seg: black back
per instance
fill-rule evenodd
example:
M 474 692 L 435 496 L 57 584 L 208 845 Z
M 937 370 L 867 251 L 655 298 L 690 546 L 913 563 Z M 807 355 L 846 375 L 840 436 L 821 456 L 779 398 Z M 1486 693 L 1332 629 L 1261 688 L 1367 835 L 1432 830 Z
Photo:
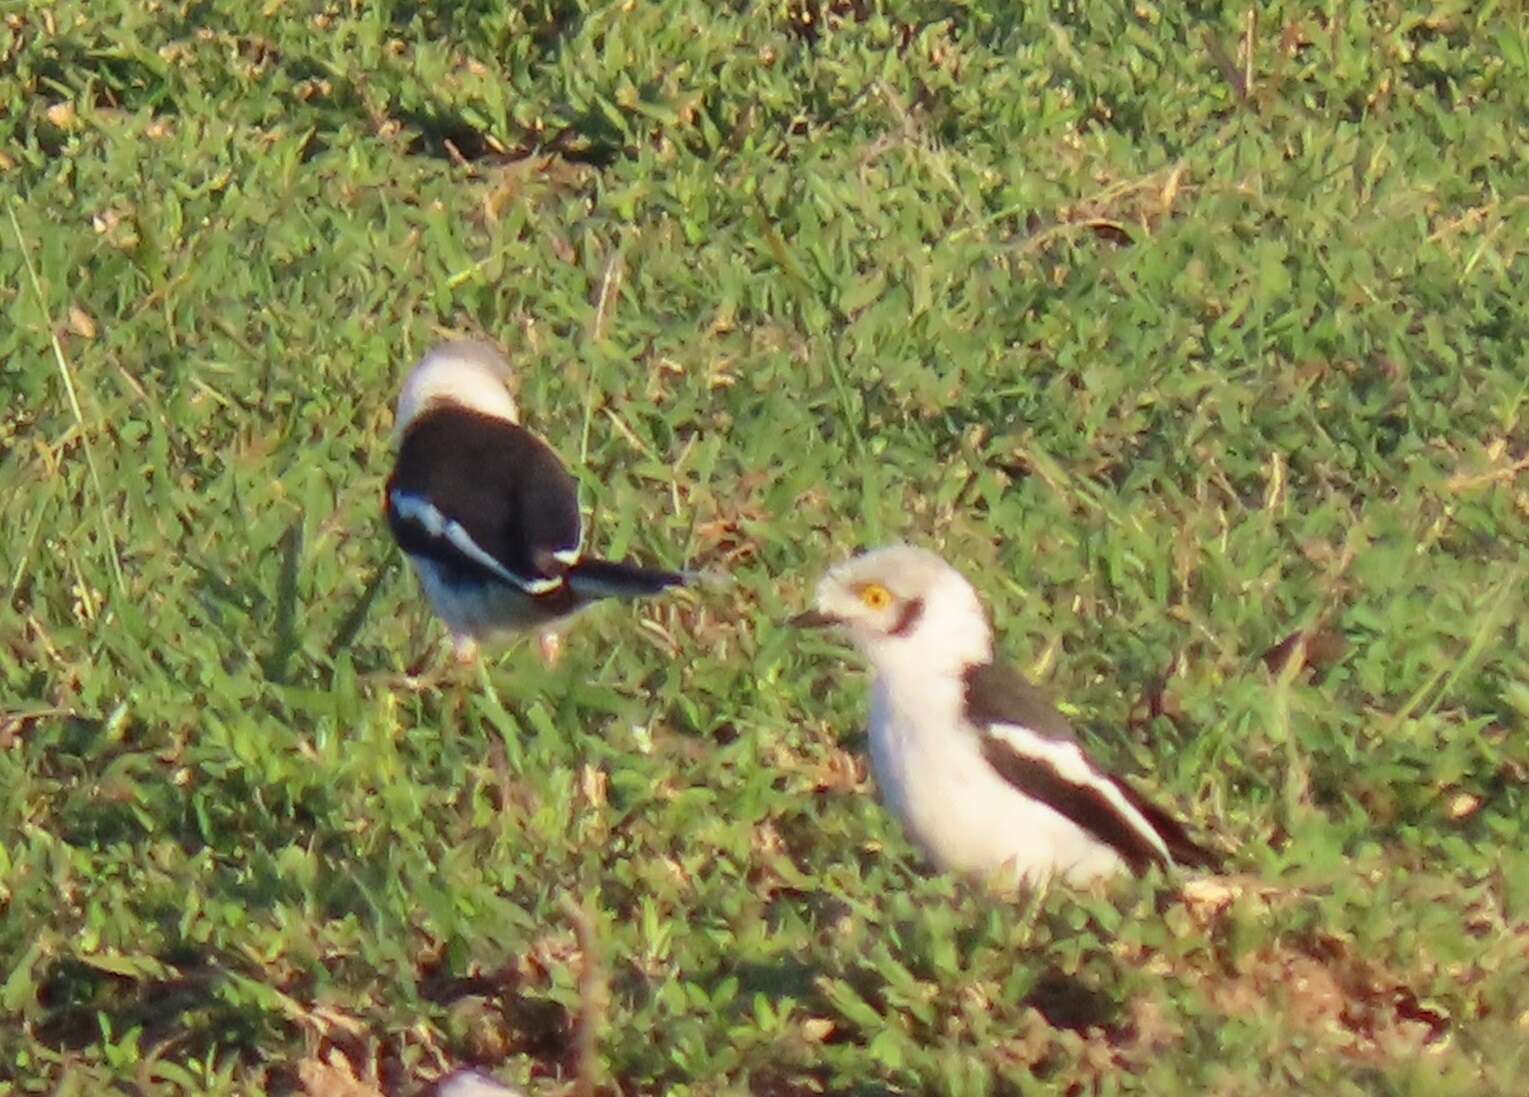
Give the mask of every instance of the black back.
M 582 533 L 576 483 L 551 447 L 515 423 L 448 404 L 423 413 L 406 430 L 388 489 L 388 518 L 395 537 L 407 552 L 431 558 L 453 568 L 481 572 L 486 579 L 492 573 L 394 513 L 390 498 L 396 491 L 427 500 L 448 519 L 457 522 L 479 547 L 516 575 L 533 579 L 558 577 L 568 568 L 551 554 L 579 548 Z
M 1076 738 L 1068 721 L 1051 703 L 1042 692 L 1005 663 L 992 661 L 969 666 L 964 674 L 966 713 L 971 722 L 980 726 L 1002 723 L 1025 727 L 1046 739 L 1073 742 Z

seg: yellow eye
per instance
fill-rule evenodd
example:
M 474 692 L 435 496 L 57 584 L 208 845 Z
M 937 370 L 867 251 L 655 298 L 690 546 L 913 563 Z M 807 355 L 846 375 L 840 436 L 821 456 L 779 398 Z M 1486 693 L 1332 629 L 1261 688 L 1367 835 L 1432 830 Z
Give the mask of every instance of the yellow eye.
M 884 611 L 892 605 L 894 598 L 890 591 L 882 585 L 872 583 L 861 587 L 858 593 L 861 601 L 867 607 L 875 611 Z

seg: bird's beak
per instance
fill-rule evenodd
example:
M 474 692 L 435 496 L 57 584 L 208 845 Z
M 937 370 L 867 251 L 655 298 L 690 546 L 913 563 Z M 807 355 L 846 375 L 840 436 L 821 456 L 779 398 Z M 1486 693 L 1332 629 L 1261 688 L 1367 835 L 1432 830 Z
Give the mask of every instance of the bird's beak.
M 842 623 L 842 619 L 835 615 L 822 612 L 814 609 L 803 612 L 789 619 L 787 623 L 790 627 L 806 629 L 824 628 L 834 626 Z

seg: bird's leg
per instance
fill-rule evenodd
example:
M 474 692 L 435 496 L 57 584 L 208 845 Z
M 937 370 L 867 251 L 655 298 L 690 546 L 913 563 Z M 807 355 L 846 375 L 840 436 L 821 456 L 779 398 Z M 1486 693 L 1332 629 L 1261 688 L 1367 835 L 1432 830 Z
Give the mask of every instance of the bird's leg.
M 538 651 L 545 666 L 549 668 L 554 667 L 560 658 L 561 644 L 561 635 L 554 629 L 549 629 L 538 634 Z
M 453 636 L 451 642 L 453 659 L 448 663 L 439 657 L 439 649 L 433 647 L 405 672 L 403 682 L 412 692 L 430 692 L 459 678 L 460 672 L 469 671 L 477 662 L 478 645 L 475 639 L 469 636 Z

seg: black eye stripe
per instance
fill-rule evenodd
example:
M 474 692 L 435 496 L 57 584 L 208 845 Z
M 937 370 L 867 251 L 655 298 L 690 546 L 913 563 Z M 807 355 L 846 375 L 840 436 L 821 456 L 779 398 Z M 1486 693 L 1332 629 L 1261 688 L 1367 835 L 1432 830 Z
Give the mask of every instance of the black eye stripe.
M 922 598 L 913 598 L 903 604 L 888 634 L 894 637 L 902 637 L 908 635 L 917 624 L 922 615 L 924 608 L 924 602 Z

